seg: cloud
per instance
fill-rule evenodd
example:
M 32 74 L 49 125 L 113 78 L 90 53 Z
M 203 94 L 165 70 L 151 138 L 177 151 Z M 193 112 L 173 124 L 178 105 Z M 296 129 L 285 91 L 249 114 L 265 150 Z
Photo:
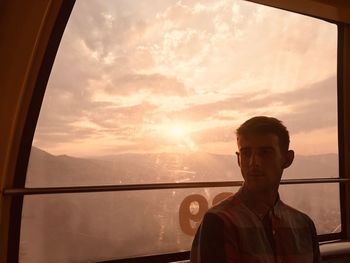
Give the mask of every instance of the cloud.
M 289 111 L 278 113 L 277 114 L 287 125 L 292 133 L 306 132 L 329 127 L 337 127 L 337 85 L 336 76 L 334 76 L 312 84 L 296 91 L 272 95 L 263 99 L 258 103 L 267 103 L 275 101 L 281 104 L 286 105 L 291 109 Z
M 97 1 L 86 0 L 77 2 L 66 30 L 51 75 L 37 128 L 36 139 L 48 145 L 60 143 L 97 141 L 102 143 L 102 139 L 128 147 L 142 148 L 142 141 L 149 141 L 148 149 L 160 144 L 159 139 L 153 132 L 155 126 L 177 120 L 189 123 L 201 131 L 190 134 L 197 143 L 216 142 L 228 142 L 233 131 L 231 127 L 251 116 L 258 115 L 274 115 L 282 119 L 293 133 L 306 132 L 336 125 L 335 77 L 331 77 L 336 71 L 336 30 L 334 25 L 325 26 L 326 22 L 242 1 L 179 1 L 155 0 L 151 2 L 143 1 Z M 300 27 L 309 33 L 301 36 Z
M 56 106 L 54 110 L 44 109 L 40 117 L 35 136 L 37 142 L 48 144 L 66 143 L 90 138 L 92 140 L 97 137 L 114 138 L 120 138 L 128 140 L 136 137 L 141 130 L 144 122 L 158 107 L 146 102 L 140 104 L 129 106 L 118 106 L 112 103 L 104 102 L 91 102 L 84 108 L 79 107 L 77 108 L 71 107 L 61 108 L 57 107 L 59 104 L 53 104 Z
M 176 78 L 172 77 L 163 76 L 159 74 L 128 74 L 113 79 L 113 84 L 108 87 L 107 90 L 108 93 L 122 95 L 128 95 L 136 93 L 142 91 L 144 91 L 150 94 L 158 94 L 172 96 L 183 96 L 187 95 L 187 90 L 183 83 Z
M 200 131 L 191 134 L 191 138 L 196 144 L 221 142 L 230 143 L 235 140 L 235 127 L 227 125 L 227 126 L 216 127 L 212 128 L 204 129 Z
M 78 141 L 104 137 L 122 140 L 126 143 L 123 149 L 132 142 L 139 141 L 140 147 L 133 145 L 133 149 L 141 150 L 143 142 L 149 141 L 147 150 L 153 148 L 157 140 L 159 144 L 167 145 L 166 140 L 160 141 L 160 137 L 155 134 L 152 126 L 162 123 L 164 118 L 176 120 L 187 120 L 193 127 L 207 121 L 205 126 L 198 131 L 190 134 L 191 139 L 198 145 L 204 143 L 231 142 L 235 137 L 235 126 L 239 125 L 238 121 L 243 122 L 243 116 L 252 115 L 271 115 L 281 119 L 292 133 L 307 132 L 337 126 L 336 95 L 336 80 L 335 76 L 291 92 L 279 93 L 268 93 L 258 92 L 250 94 L 238 95 L 222 100 L 209 103 L 191 106 L 184 110 L 167 113 L 159 110 L 158 105 L 145 102 L 128 106 L 122 106 L 108 102 L 86 102 L 85 107 L 74 108 L 75 102 L 63 97 L 64 107 L 60 108 L 57 103 L 55 108 L 49 107 L 40 115 L 41 121 L 36 133 L 36 137 L 46 144 L 53 144 Z M 280 105 L 280 111 L 276 105 Z
M 325 127 L 337 126 L 336 91 L 336 79 L 334 75 L 333 77 L 324 80 L 298 89 L 294 91 L 281 93 L 263 92 L 259 91 L 255 93 L 249 93 L 242 95 L 235 95 L 226 99 L 204 104 L 193 105 L 183 110 L 173 113 L 174 118 L 187 118 L 197 122 L 205 120 L 213 120 L 218 119 L 230 121 L 229 113 L 223 116 L 221 112 L 232 112 L 231 121 L 236 121 L 237 116 L 251 115 L 274 115 L 280 118 L 290 125 L 292 132 L 308 131 Z M 317 121 L 314 119 L 317 115 Z
M 122 127 L 139 126 L 143 124 L 144 120 L 148 118 L 157 108 L 158 106 L 145 102 L 139 104 L 130 106 L 114 106 L 105 108 L 101 108 L 97 110 L 93 111 L 89 111 L 88 116 L 91 121 L 99 125 L 103 128 L 108 129 L 113 129 L 117 127 Z
M 86 0 L 88 1 L 77 2 L 72 14 L 66 34 L 70 37 L 81 39 L 90 50 L 96 52 L 99 57 L 103 57 L 114 51 L 120 51 L 120 48 L 129 46 L 138 41 L 145 31 L 147 27 L 146 21 L 138 10 L 134 9 L 132 13 L 125 12 L 125 10 L 130 9 L 132 5 L 121 1 L 117 4 L 113 4 L 112 1 L 105 1 L 99 2 Z M 133 16 L 136 12 L 138 19 Z

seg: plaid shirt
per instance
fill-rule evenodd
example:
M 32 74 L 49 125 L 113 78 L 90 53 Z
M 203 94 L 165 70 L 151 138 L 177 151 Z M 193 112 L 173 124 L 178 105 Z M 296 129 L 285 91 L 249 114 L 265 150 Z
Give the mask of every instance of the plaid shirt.
M 285 204 L 279 198 L 273 208 L 267 206 L 244 194 L 241 188 L 236 194 L 211 209 L 206 213 L 193 241 L 191 253 L 191 263 L 217 263 L 240 262 L 248 263 L 252 262 L 267 263 L 315 263 L 321 261 L 315 226 L 310 218 L 303 213 Z

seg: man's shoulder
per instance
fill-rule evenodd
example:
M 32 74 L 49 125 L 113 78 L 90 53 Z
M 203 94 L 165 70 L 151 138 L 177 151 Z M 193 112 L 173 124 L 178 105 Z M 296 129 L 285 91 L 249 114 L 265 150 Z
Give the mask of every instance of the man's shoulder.
M 282 213 L 284 217 L 293 218 L 296 220 L 301 221 L 303 221 L 309 224 L 314 224 L 312 219 L 305 213 L 285 203 L 281 201 L 278 202 L 280 202 L 279 207 L 280 212 Z
M 216 215 L 220 217 L 234 213 L 240 211 L 241 207 L 241 201 L 236 194 L 233 194 L 233 195 L 224 200 L 218 204 L 210 208 L 207 212 L 207 214 Z

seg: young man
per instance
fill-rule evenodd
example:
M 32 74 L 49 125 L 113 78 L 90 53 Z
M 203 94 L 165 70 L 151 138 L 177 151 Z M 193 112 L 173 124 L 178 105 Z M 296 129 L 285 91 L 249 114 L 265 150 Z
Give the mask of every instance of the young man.
M 289 134 L 285 126 L 276 118 L 261 116 L 249 119 L 237 129 L 237 143 L 238 147 L 237 160 L 245 182 L 238 192 L 218 205 L 212 208 L 206 213 L 193 241 L 191 253 L 191 262 L 210 263 L 246 262 L 283 263 L 311 263 L 320 262 L 320 254 L 315 227 L 311 219 L 303 213 L 283 203 L 279 198 L 278 190 L 283 170 L 292 164 L 294 157 L 294 152 L 289 149 Z

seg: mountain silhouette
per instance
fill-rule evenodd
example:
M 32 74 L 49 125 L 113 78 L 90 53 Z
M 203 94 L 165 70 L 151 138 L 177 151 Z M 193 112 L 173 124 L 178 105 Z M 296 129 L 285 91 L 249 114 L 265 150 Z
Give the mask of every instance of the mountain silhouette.
M 242 180 L 235 155 L 228 155 L 205 153 L 151 153 L 147 154 L 127 153 L 95 158 L 79 158 L 66 155 L 61 155 L 55 156 L 36 147 L 32 147 L 28 168 L 26 186 L 31 187 L 56 186 L 71 186 L 125 184 L 180 182 L 223 181 Z M 286 169 L 282 179 L 317 178 L 338 177 L 338 156 L 335 154 L 324 154 L 307 156 L 297 155 L 294 162 L 290 168 Z

